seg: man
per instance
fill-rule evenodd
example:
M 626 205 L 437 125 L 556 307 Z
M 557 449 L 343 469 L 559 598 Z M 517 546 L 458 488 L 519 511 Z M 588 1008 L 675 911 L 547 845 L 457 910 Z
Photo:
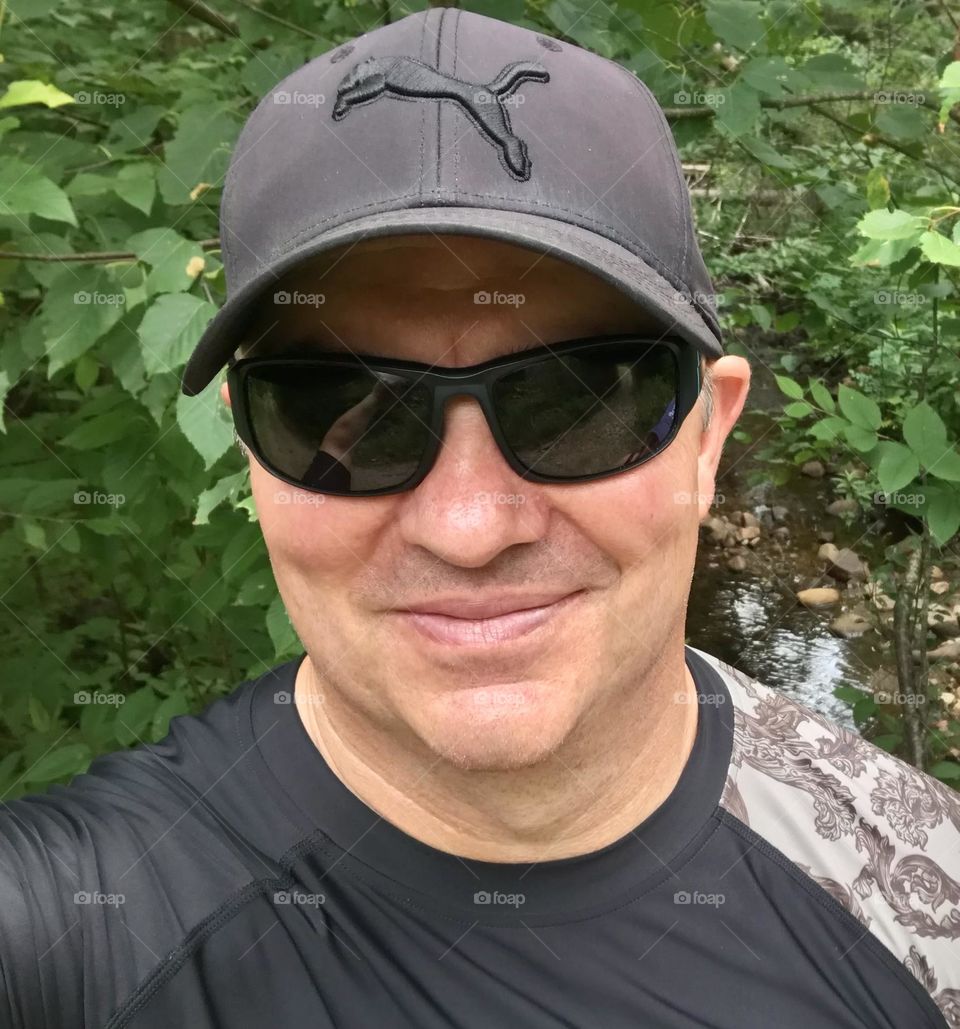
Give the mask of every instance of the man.
M 201 340 L 184 373 L 184 392 L 198 394 L 230 363 L 223 393 L 249 457 L 253 493 L 279 588 L 306 652 L 192 716 L 175 719 L 164 742 L 101 758 L 70 786 L 7 805 L 0 835 L 0 1021 L 14 1027 L 452 1027 L 733 1029 L 960 1026 L 960 806 L 952 791 L 812 711 L 683 642 L 699 522 L 708 512 L 723 443 L 746 401 L 749 366 L 723 349 L 673 140 L 651 95 L 628 71 L 578 48 L 470 13 L 434 8 L 372 32 L 294 72 L 251 115 L 233 158 L 220 215 L 230 297 Z M 326 97 L 320 107 L 297 107 L 296 94 Z

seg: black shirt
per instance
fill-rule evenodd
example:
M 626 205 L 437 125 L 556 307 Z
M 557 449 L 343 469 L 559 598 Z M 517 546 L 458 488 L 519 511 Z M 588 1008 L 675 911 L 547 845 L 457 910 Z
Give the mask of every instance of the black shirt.
M 828 1029 L 917 1029 L 960 1025 L 960 803 L 955 793 L 802 705 L 689 646 L 685 652 L 701 701 L 698 731 L 687 763 L 670 797 L 632 833 L 592 854 L 526 866 L 465 860 L 423 844 L 375 813 L 339 781 L 310 740 L 291 701 L 298 660 L 280 666 L 195 715 L 175 718 L 164 742 L 98 758 L 74 783 L 0 807 L 0 1026 L 183 1029 L 266 1027 L 449 1029 L 628 1029 Z

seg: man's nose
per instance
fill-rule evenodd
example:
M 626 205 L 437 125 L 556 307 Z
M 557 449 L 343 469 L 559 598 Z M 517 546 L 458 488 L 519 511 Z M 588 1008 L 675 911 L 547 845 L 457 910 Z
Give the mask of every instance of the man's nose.
M 408 496 L 399 516 L 399 527 L 405 541 L 425 548 L 448 563 L 468 567 L 483 567 L 502 551 L 515 544 L 537 541 L 546 535 L 549 512 L 542 485 L 527 482 L 513 471 L 499 450 L 477 400 L 469 397 L 453 397 L 446 404 L 443 437 L 434 465 L 424 480 Z

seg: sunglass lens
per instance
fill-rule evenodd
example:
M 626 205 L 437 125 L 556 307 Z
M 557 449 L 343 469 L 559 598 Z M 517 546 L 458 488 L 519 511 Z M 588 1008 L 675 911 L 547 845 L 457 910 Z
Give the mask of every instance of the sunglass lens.
M 249 369 L 245 382 L 250 425 L 261 457 L 272 470 L 308 489 L 349 493 L 392 489 L 405 483 L 418 468 L 429 438 L 430 391 L 410 380 L 360 368 L 306 367 L 268 363 Z
M 494 386 L 494 404 L 503 435 L 518 460 L 531 471 L 555 479 L 573 479 L 610 472 L 635 463 L 661 449 L 675 425 L 679 370 L 674 350 L 663 345 L 632 342 L 620 348 L 605 348 L 577 353 L 548 355 L 540 362 L 501 377 Z

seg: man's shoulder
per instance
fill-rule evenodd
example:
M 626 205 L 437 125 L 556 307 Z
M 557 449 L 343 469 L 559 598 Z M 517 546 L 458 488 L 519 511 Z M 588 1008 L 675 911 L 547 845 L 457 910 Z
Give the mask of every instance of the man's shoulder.
M 65 1010 L 56 1025 L 103 1024 L 109 1012 L 198 926 L 279 873 L 281 850 L 302 835 L 302 828 L 282 809 L 266 782 L 250 720 L 250 704 L 257 686 L 272 688 L 271 672 L 243 683 L 196 714 L 172 718 L 168 734 L 160 742 L 102 755 L 68 785 L 51 787 L 47 792 L 0 804 L 0 962 L 10 1001 L 37 1018 L 24 1017 L 22 1024 L 38 1024 L 54 981 Z M 84 979 L 82 969 L 107 952 L 112 956 L 95 983 Z M 0 995 L 0 1025 L 11 1017 Z
M 734 709 L 731 757 L 720 806 L 729 822 L 770 844 L 859 920 L 926 988 L 940 1008 L 960 1020 L 960 838 L 960 793 L 799 701 L 711 655 L 698 651 L 725 680 Z

